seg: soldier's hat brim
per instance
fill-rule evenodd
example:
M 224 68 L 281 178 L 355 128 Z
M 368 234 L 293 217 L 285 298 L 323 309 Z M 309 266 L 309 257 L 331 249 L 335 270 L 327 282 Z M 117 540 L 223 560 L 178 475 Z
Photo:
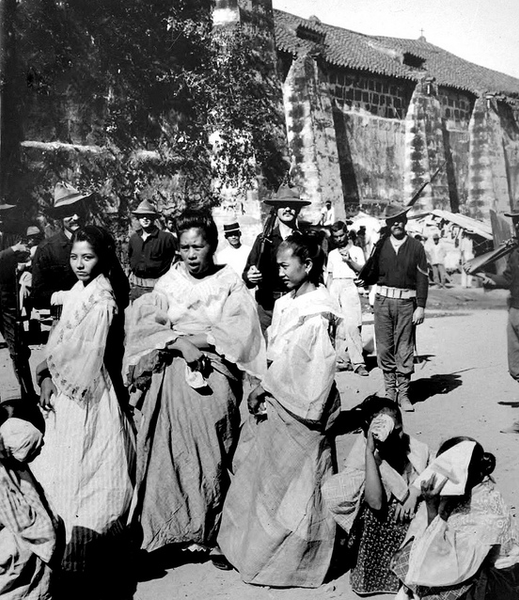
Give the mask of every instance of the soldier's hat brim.
M 400 216 L 406 215 L 410 211 L 412 207 L 407 207 L 403 205 L 399 204 L 388 204 L 385 209 L 383 216 L 383 219 L 387 221 L 392 220 Z
M 293 188 L 286 186 L 280 186 L 276 194 L 274 194 L 271 198 L 264 200 L 264 203 L 271 206 L 284 205 L 299 207 L 310 205 L 310 201 L 301 199 L 299 193 Z
M 56 184 L 54 191 L 53 205 L 48 210 L 50 214 L 58 215 L 64 213 L 70 212 L 74 210 L 72 207 L 76 204 L 92 197 L 94 193 L 82 193 L 71 185 L 65 182 L 60 182 Z
M 146 216 L 156 218 L 160 216 L 160 214 L 153 203 L 147 200 L 143 200 L 136 209 L 132 211 L 132 214 L 137 217 L 142 217 Z
M 504 216 L 512 218 L 519 218 L 519 210 L 514 211 L 516 212 L 508 212 L 504 213 Z

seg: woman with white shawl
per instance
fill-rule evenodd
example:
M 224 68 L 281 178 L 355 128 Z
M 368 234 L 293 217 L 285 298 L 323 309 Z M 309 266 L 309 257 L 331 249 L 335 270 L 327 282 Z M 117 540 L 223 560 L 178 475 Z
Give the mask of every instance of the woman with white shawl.
M 54 509 L 65 522 L 66 546 L 62 565 L 62 579 L 67 582 L 69 597 L 81 598 L 96 584 L 109 590 L 110 578 L 100 579 L 103 570 L 112 575 L 120 548 L 119 543 L 125 524 L 133 492 L 132 473 L 134 461 L 134 440 L 130 425 L 123 411 L 107 366 L 106 354 L 118 354 L 115 347 L 107 348 L 107 339 L 118 307 L 109 277 L 112 266 L 116 260 L 112 237 L 104 230 L 95 226 L 87 226 L 74 232 L 70 263 L 78 281 L 70 291 L 58 292 L 63 306 L 62 316 L 50 335 L 45 351 L 46 361 L 37 369 L 41 391 L 40 403 L 45 412 L 46 424 L 45 442 L 41 453 L 31 467 Z
M 186 211 L 176 219 L 181 260 L 159 279 L 153 291 L 137 299 L 127 312 L 127 331 L 124 369 L 138 420 L 136 489 L 132 511 L 132 522 L 141 535 L 141 549 L 151 552 L 173 543 L 175 548 L 202 551 L 214 550 L 223 503 L 228 486 L 232 456 L 239 432 L 240 417 L 239 410 L 244 374 L 259 378 L 266 369 L 265 346 L 254 301 L 239 276 L 229 267 L 214 264 L 214 253 L 218 244 L 218 232 L 211 215 L 202 211 Z
M 235 458 L 235 473 L 225 503 L 218 542 L 225 557 L 239 572 L 244 581 L 251 584 L 284 587 L 318 587 L 323 581 L 329 569 L 335 537 L 335 527 L 332 516 L 327 511 L 320 492 L 321 481 L 332 474 L 332 453 L 326 430 L 341 407 L 334 381 L 336 355 L 331 334 L 340 316 L 339 309 L 324 286 L 318 284 L 322 271 L 322 251 L 316 237 L 304 235 L 292 235 L 279 246 L 277 257 L 280 275 L 290 292 L 275 302 L 272 324 L 268 331 L 268 369 L 260 384 L 249 396 L 249 410 L 253 415 L 242 431 Z

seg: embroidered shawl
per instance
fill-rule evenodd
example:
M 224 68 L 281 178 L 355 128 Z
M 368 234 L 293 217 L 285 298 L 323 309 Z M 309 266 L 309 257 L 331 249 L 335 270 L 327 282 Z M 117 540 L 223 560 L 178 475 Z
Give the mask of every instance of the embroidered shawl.
M 95 388 L 99 379 L 102 375 L 105 350 L 109 327 L 117 308 L 111 285 L 107 278 L 102 273 L 85 286 L 79 280 L 65 298 L 61 319 L 51 334 L 45 350 L 48 369 L 59 392 L 79 403 L 89 402 L 89 392 Z

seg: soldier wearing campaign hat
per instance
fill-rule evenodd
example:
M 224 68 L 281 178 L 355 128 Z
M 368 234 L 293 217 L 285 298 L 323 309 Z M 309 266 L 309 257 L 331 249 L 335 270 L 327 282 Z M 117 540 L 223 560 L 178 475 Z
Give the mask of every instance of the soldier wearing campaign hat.
M 160 230 L 155 222 L 160 215 L 154 203 L 148 200 L 143 200 L 132 213 L 138 220 L 140 229 L 133 233 L 129 240 L 130 284 L 131 288 L 130 297 L 132 301 L 146 293 L 152 291 L 157 280 L 168 271 L 175 256 L 177 243 L 174 236 L 169 232 Z
M 377 289 L 374 306 L 374 318 L 378 363 L 383 373 L 386 393 L 387 397 L 398 402 L 404 411 L 415 411 L 409 396 L 410 379 L 414 369 L 415 327 L 423 322 L 428 290 L 428 276 L 427 259 L 423 245 L 417 240 L 406 233 L 407 214 L 410 208 L 399 204 L 388 204 L 384 216 L 387 228 L 387 235 L 379 241 L 380 246 L 375 264 Z
M 301 199 L 300 194 L 293 188 L 281 185 L 276 194 L 263 202 L 268 205 L 273 207 L 277 223 L 268 236 L 264 233 L 259 235 L 254 243 L 243 272 L 243 278 L 248 288 L 253 288 L 257 286 L 256 297 L 261 324 L 264 331 L 270 324 L 275 300 L 282 296 L 286 290 L 279 276 L 279 270 L 276 260 L 277 250 L 282 241 L 299 230 L 298 216 L 302 207 L 311 204 L 309 201 Z M 269 238 L 265 244 L 265 237 Z

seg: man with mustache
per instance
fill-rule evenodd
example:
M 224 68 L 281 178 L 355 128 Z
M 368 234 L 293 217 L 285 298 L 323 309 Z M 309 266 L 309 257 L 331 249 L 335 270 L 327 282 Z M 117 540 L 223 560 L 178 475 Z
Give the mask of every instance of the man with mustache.
M 55 185 L 53 207 L 48 211 L 51 217 L 62 222 L 62 229 L 39 244 L 34 256 L 32 269 L 33 279 L 33 289 L 32 294 L 34 307 L 38 309 L 49 308 L 54 320 L 58 320 L 61 314 L 62 304 L 62 297 L 61 292 L 70 290 L 78 280 L 70 265 L 71 240 L 74 232 L 86 223 L 89 212 L 88 203 L 92 197 L 92 193 L 84 194 L 68 183 L 60 182 Z M 120 306 L 125 307 L 128 302 L 129 286 L 127 278 L 119 262 L 115 261 L 113 267 L 114 287 Z
M 276 210 L 277 223 L 265 244 L 262 243 L 263 234 L 257 236 L 250 253 L 242 276 L 248 288 L 253 288 L 257 286 L 256 297 L 261 326 L 264 333 L 271 322 L 274 302 L 287 291 L 279 275 L 279 270 L 276 259 L 277 251 L 281 242 L 298 230 L 298 215 L 303 206 L 312 204 L 308 201 L 302 200 L 296 190 L 287 186 L 280 186 L 276 194 L 263 202 Z
M 76 283 L 77 279 L 72 270 L 69 262 L 72 234 L 85 222 L 88 211 L 87 203 L 93 195 L 82 193 L 69 184 L 61 181 L 55 185 L 53 207 L 48 211 L 51 217 L 62 222 L 62 228 L 57 233 L 41 242 L 36 251 L 33 261 L 33 298 L 35 309 L 49 308 L 54 319 L 58 319 L 61 311 L 61 303 L 57 303 L 57 296 L 52 298 L 55 293 L 64 290 L 68 290 Z
M 376 266 L 377 272 L 377 289 L 374 306 L 374 320 L 378 362 L 379 366 L 383 372 L 386 396 L 399 404 L 403 410 L 410 412 L 415 411 L 409 397 L 410 382 L 414 367 L 415 328 L 424 321 L 424 312 L 428 291 L 428 279 L 427 260 L 424 248 L 420 242 L 406 233 L 407 213 L 409 208 L 395 204 L 389 204 L 384 215 L 388 234 L 379 242 L 381 245 Z

